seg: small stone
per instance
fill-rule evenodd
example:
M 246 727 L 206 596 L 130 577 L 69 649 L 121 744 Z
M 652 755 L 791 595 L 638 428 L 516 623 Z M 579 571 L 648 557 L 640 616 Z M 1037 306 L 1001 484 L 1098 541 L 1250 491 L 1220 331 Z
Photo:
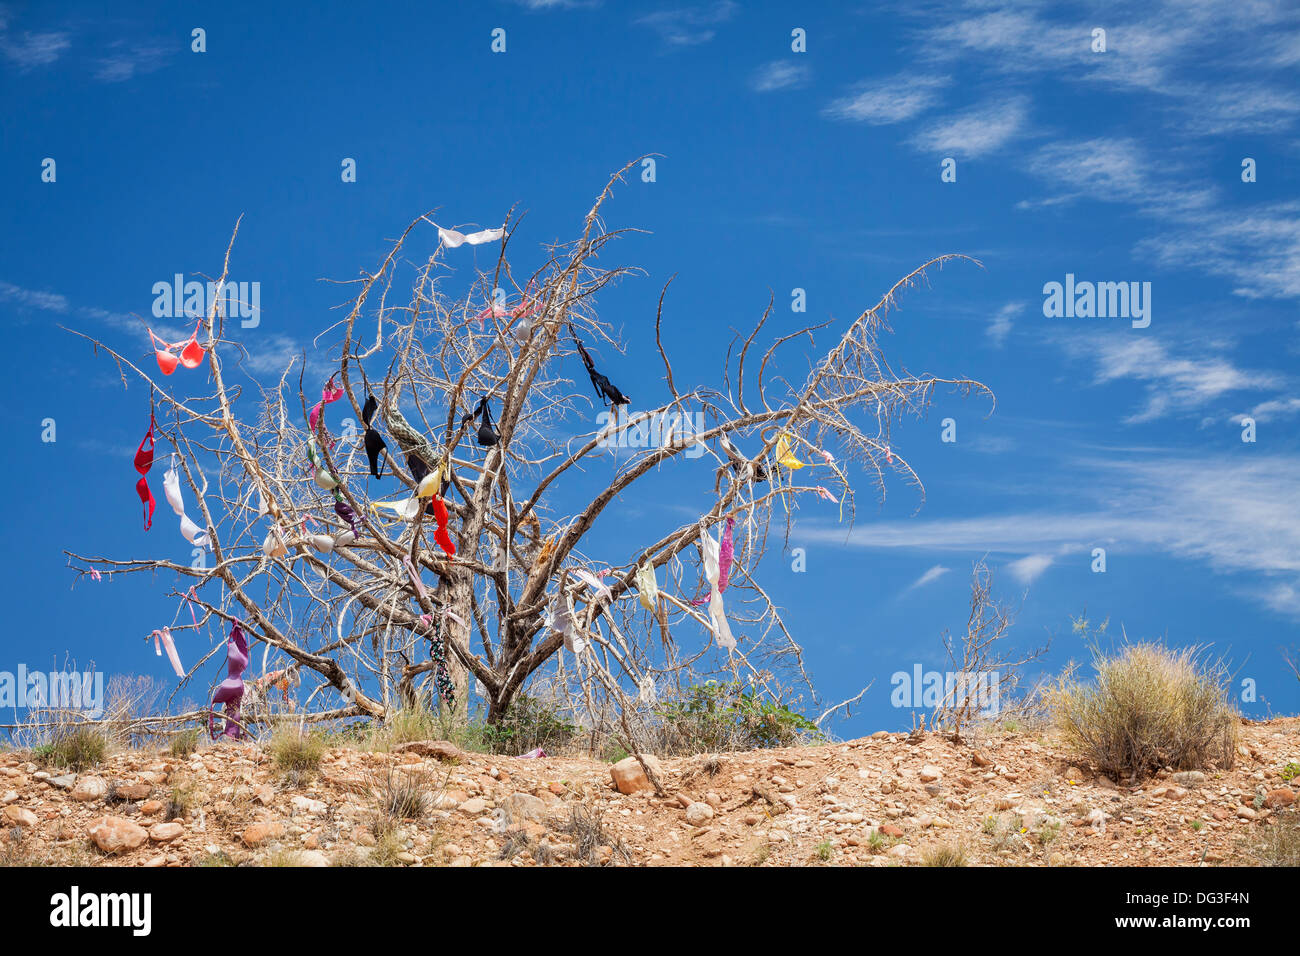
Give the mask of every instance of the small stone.
M 506 801 L 506 806 L 515 821 L 531 821 L 540 823 L 545 816 L 546 804 L 539 798 L 529 793 L 514 793 Z
M 630 756 L 618 762 L 611 767 L 611 776 L 614 786 L 623 794 L 632 794 L 645 790 L 654 789 L 641 765 L 635 757 Z M 656 757 L 644 753 L 643 759 L 656 775 L 662 779 L 663 772 Z
M 323 853 L 318 850 L 309 848 L 305 850 L 297 855 L 297 865 L 308 868 L 324 868 L 330 866 L 329 858 Z
M 116 789 L 116 794 L 123 799 L 133 801 L 142 801 L 148 798 L 152 792 L 152 786 L 147 783 L 140 782 L 131 784 L 119 784 Z
M 479 797 L 475 797 L 462 802 L 457 808 L 459 812 L 472 816 L 476 816 L 483 813 L 487 808 L 487 801 Z
M 939 780 L 942 776 L 942 771 L 937 767 L 933 765 L 924 765 L 919 772 L 919 778 L 922 783 L 931 783 Z
M 5 807 L 1 815 L 7 825 L 31 828 L 37 826 L 38 820 L 36 814 L 25 808 L 12 805 Z
M 296 795 L 291 798 L 291 804 L 299 811 L 313 815 L 317 815 L 325 813 L 327 809 L 327 804 L 322 801 L 313 799 L 300 795 Z
M 696 826 L 703 826 L 714 818 L 714 809 L 707 803 L 698 802 L 692 804 L 686 810 L 685 816 L 687 823 Z
M 884 824 L 878 830 L 887 837 L 896 838 L 901 838 L 903 835 L 903 830 L 895 825 L 891 824 Z
M 1267 792 L 1264 803 L 1265 807 L 1272 809 L 1273 808 L 1284 807 L 1292 805 L 1296 800 L 1296 795 L 1294 791 L 1288 788 L 1279 788 Z
M 251 848 L 256 847 L 270 840 L 279 838 L 283 835 L 284 829 L 283 824 L 276 822 L 254 823 L 245 829 L 241 838 L 245 845 Z
M 394 752 L 415 754 L 421 756 L 432 757 L 445 762 L 459 762 L 464 756 L 464 752 L 453 744 L 444 740 L 425 740 L 405 743 L 396 747 Z
M 156 824 L 149 829 L 149 838 L 158 843 L 169 842 L 184 834 L 184 825 L 178 822 L 173 821 Z
M 88 834 L 99 849 L 106 853 L 112 854 L 136 849 L 145 843 L 148 838 L 148 833 L 144 828 L 131 821 L 118 817 L 106 816 L 94 820 L 87 828 Z
M 164 808 L 163 802 L 153 799 L 141 804 L 140 809 L 141 813 L 147 815 L 153 815 L 161 812 Z
M 1176 783 L 1186 786 L 1198 786 L 1204 784 L 1207 779 L 1205 772 L 1197 770 L 1185 771 L 1174 773 L 1173 778 Z
M 73 788 L 70 795 L 73 800 L 80 802 L 89 802 L 103 798 L 108 793 L 108 783 L 101 777 L 83 777 Z
M 45 779 L 47 783 L 59 789 L 70 790 L 74 787 L 76 781 L 76 777 L 73 773 L 59 776 L 49 776 Z

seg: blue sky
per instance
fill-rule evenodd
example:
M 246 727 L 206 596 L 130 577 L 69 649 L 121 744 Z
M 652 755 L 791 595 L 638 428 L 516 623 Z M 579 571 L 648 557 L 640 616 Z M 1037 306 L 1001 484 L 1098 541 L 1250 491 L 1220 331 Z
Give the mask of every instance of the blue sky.
M 449 223 L 497 224 L 513 204 L 528 212 L 511 249 L 538 262 L 541 243 L 571 238 L 610 173 L 645 152 L 661 154 L 653 184 L 632 178 L 604 209 L 609 227 L 640 227 L 601 260 L 646 270 L 600 297 L 604 318 L 622 331 L 629 352 L 603 357 L 614 380 L 643 405 L 667 396 L 653 352 L 653 311 L 663 282 L 676 272 L 664 314 L 678 382 L 717 384 L 731 328 L 748 329 L 775 293 L 774 334 L 797 327 L 789 290 L 806 288 L 810 320 L 835 320 L 818 349 L 909 270 L 939 253 L 968 253 L 984 265 L 950 264 L 902 298 L 884 349 L 894 369 L 984 381 L 998 402 L 939 393 L 928 418 L 896 426 L 893 444 L 923 478 L 926 493 L 892 479 L 879 505 L 860 475 L 858 521 L 850 533 L 828 506 L 803 505 L 791 543 L 807 550 L 806 573 L 773 551 L 761 575 L 802 645 L 822 697 L 834 701 L 875 683 L 841 735 L 910 725 L 912 713 L 890 706 L 891 673 L 943 666 L 939 634 L 964 627 L 971 563 L 986 554 L 1000 594 L 1020 608 L 1013 640 L 1026 647 L 1054 634 L 1048 670 L 1087 655 L 1068 623 L 1081 612 L 1133 637 L 1210 645 L 1258 690 L 1245 713 L 1296 712 L 1300 690 L 1281 653 L 1300 644 L 1300 385 L 1297 374 L 1300 279 L 1300 11 L 1284 1 L 1044 5 L 993 0 L 945 5 L 534 3 L 364 5 L 326 2 L 292 17 L 267 4 L 129 5 L 9 3 L 0 8 L 0 185 L 5 242 L 0 264 L 0 318 L 7 335 L 1 405 L 11 462 L 0 481 L 8 509 L 3 567 L 10 605 L 0 669 L 48 667 L 67 656 L 110 673 L 170 674 L 140 639 L 176 612 L 162 579 L 74 584 L 63 550 L 127 558 L 185 545 L 140 527 L 131 459 L 147 418 L 147 394 L 60 325 L 77 328 L 143 360 L 154 282 L 217 272 L 235 220 L 243 214 L 231 278 L 261 283 L 261 323 L 244 334 L 253 373 L 269 374 L 310 343 L 348 298 L 344 281 L 377 264 L 409 220 L 432 208 Z M 1043 286 L 1070 274 L 1081 280 L 1150 283 L 1151 325 L 1135 329 L 1127 318 L 1045 318 Z M 707 506 L 712 481 L 683 466 L 660 500 L 627 502 L 625 515 L 651 533 Z M 586 550 L 621 563 L 624 528 L 605 521 Z M 802 379 L 808 355 L 787 351 L 786 373 Z M 343 158 L 357 160 L 357 182 L 340 181 Z M 193 28 L 206 30 L 207 52 L 190 52 Z M 1090 570 L 1096 547 L 1107 549 L 1106 573 Z M 940 441 L 945 417 L 956 421 L 957 442 Z M 807 52 L 791 51 L 793 29 L 806 30 Z M 1245 415 L 1256 420 L 1256 442 L 1241 441 Z M 489 49 L 496 27 L 506 30 L 506 53 Z M 41 442 L 44 419 L 57 421 L 57 441 Z M 56 182 L 40 178 L 45 157 L 56 160 Z M 941 181 L 944 159 L 956 160 L 956 182 Z M 1094 29 L 1105 29 L 1106 52 L 1093 52 Z M 1243 159 L 1254 159 L 1255 182 L 1243 182 Z

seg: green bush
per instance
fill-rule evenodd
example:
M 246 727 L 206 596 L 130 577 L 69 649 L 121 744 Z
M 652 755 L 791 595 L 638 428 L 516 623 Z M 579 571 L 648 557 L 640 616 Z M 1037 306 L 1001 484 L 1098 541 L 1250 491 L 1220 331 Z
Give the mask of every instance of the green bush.
M 39 760 L 52 766 L 80 771 L 101 763 L 107 754 L 108 742 L 106 735 L 97 729 L 82 727 L 68 727 L 59 729 L 49 742 L 35 748 L 32 754 Z
M 813 722 L 782 703 L 759 696 L 754 690 L 738 682 L 708 682 L 687 688 L 679 699 L 661 704 L 654 713 L 663 723 L 669 749 L 679 752 L 698 753 L 783 747 L 821 741 L 826 738 Z
M 483 724 L 480 731 L 486 748 L 492 753 L 518 755 L 540 747 L 549 752 L 557 752 L 571 744 L 581 732 L 581 728 L 570 720 L 552 704 L 521 694 L 508 708 L 496 724 Z

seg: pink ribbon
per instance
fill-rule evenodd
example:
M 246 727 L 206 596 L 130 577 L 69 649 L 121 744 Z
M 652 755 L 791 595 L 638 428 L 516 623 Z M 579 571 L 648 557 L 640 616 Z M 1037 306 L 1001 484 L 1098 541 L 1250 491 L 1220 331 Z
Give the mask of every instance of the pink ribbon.
M 318 420 L 324 405 L 336 401 L 342 397 L 344 393 L 343 388 L 331 388 L 335 377 L 332 375 L 322 390 L 322 400 L 314 406 L 309 413 L 309 422 L 312 433 L 316 432 Z
M 730 568 L 733 562 L 734 554 L 733 538 L 734 518 L 728 517 L 723 534 L 719 552 L 719 593 L 724 592 L 728 584 Z
M 404 556 L 403 559 L 411 579 L 419 595 L 422 600 L 427 600 L 427 593 L 417 570 L 409 556 Z
M 185 672 L 181 664 L 168 626 L 154 630 L 151 635 L 155 643 L 156 656 L 162 656 L 164 647 L 170 662 L 177 676 L 184 677 Z
M 190 611 L 194 628 L 197 630 L 198 625 L 194 609 L 194 605 L 199 602 L 194 587 L 191 587 L 185 597 L 186 603 Z

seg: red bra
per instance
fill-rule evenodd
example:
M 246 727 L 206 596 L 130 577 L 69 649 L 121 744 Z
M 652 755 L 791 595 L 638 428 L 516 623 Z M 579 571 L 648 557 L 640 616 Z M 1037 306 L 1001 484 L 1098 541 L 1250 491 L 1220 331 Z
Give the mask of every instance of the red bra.
M 172 375 L 178 362 L 185 367 L 191 369 L 198 367 L 203 361 L 205 350 L 197 343 L 197 333 L 202 322 L 200 318 L 190 339 L 185 342 L 169 344 L 153 333 L 151 329 L 147 329 L 155 348 L 155 353 L 160 369 L 164 375 Z M 173 355 L 170 349 L 181 348 L 180 356 Z
M 134 459 L 135 467 L 142 477 L 138 481 L 136 485 L 137 493 L 144 507 L 144 530 L 149 530 L 155 506 L 155 499 L 148 485 L 146 476 L 153 464 L 155 439 L 154 434 L 155 422 L 151 412 L 151 420 L 149 428 L 141 442 Z

